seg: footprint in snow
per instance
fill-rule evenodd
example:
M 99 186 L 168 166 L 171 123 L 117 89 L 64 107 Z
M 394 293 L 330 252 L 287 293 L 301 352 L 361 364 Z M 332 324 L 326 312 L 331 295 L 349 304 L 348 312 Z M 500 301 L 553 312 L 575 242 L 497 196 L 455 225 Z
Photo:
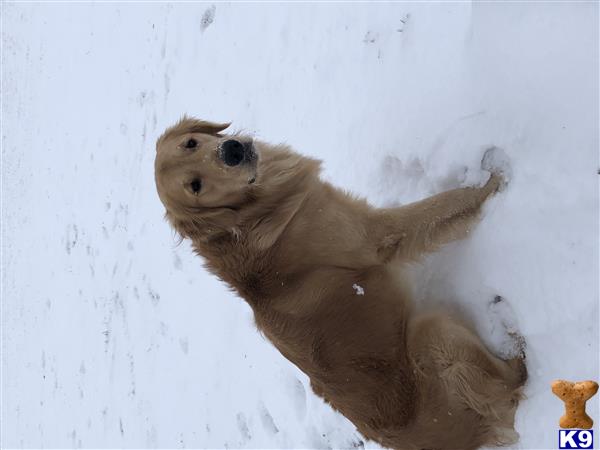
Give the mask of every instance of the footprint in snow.
M 377 33 L 371 31 L 367 31 L 364 38 L 363 37 L 363 42 L 366 44 L 372 44 L 376 42 L 378 38 L 379 37 Z
M 296 415 L 299 420 L 303 420 L 306 416 L 307 410 L 307 397 L 305 388 L 302 382 L 293 376 L 290 385 L 291 391 L 291 395 Z
M 251 440 L 251 436 L 250 432 L 245 415 L 241 412 L 236 415 L 237 425 L 238 429 L 242 437 L 245 442 Z
M 268 410 L 261 401 L 258 406 L 261 422 L 265 431 L 269 434 L 272 435 L 278 434 L 279 430 L 274 421 L 272 416 Z
M 204 32 L 214 21 L 216 11 L 216 7 L 217 6 L 213 5 L 206 9 L 202 16 L 200 26 L 202 32 Z

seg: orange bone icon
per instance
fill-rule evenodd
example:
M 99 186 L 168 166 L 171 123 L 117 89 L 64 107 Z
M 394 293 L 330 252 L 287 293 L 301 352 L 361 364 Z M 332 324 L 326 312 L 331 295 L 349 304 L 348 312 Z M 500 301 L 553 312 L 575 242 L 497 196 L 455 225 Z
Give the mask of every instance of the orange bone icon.
M 562 400 L 565 404 L 565 414 L 560 419 L 559 424 L 561 428 L 574 429 L 572 428 L 587 429 L 591 429 L 593 425 L 593 421 L 586 413 L 585 409 L 587 400 L 591 398 L 598 390 L 598 383 L 593 381 L 571 382 L 563 380 L 557 380 L 552 383 L 552 392 Z

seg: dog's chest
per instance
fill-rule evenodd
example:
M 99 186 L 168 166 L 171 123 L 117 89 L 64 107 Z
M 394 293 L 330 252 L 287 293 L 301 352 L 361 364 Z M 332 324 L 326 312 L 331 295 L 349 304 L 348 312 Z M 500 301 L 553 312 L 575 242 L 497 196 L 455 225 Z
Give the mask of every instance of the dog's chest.
M 249 250 L 242 240 L 229 239 L 203 246 L 197 250 L 205 259 L 207 268 L 240 294 L 247 302 L 253 305 L 270 296 L 275 283 L 276 273 L 272 268 L 272 259 L 269 255 Z

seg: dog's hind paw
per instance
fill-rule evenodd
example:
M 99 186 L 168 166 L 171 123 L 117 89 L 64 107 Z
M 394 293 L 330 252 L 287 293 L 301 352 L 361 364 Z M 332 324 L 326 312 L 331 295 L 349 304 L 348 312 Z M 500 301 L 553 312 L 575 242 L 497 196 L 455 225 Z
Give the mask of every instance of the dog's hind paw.
M 490 314 L 490 318 L 493 324 L 492 333 L 496 341 L 499 341 L 500 351 L 503 357 L 516 358 L 525 359 L 526 343 L 525 339 L 518 329 L 516 316 L 514 311 L 508 302 L 501 295 L 496 295 L 489 305 Z
M 514 358 L 511 358 L 508 362 L 517 372 L 519 374 L 519 378 L 518 383 L 520 387 L 527 381 L 528 377 L 528 371 L 527 366 L 525 360 L 525 355 L 524 350 L 520 355 Z

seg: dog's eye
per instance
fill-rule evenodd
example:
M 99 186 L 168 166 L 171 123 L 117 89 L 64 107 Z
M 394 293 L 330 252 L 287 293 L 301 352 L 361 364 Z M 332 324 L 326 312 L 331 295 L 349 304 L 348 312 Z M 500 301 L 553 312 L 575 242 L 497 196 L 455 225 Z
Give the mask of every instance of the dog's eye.
M 184 148 L 189 149 L 193 149 L 197 147 L 198 143 L 195 139 L 191 138 L 187 140 L 184 145 Z
M 193 193 L 197 195 L 200 191 L 202 186 L 201 183 L 200 179 L 194 179 L 190 184 L 190 188 L 192 192 Z

